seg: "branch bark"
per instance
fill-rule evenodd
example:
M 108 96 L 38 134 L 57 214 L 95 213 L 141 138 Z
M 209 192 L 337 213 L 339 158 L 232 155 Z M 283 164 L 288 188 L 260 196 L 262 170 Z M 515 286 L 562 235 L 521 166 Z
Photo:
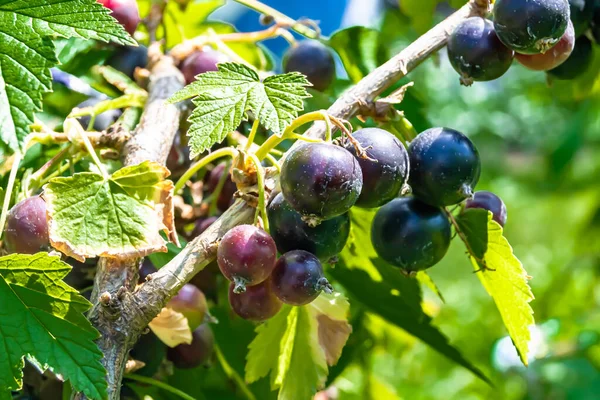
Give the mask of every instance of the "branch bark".
M 94 306 L 90 313 L 90 318 L 102 335 L 98 345 L 105 355 L 104 364 L 108 371 L 109 399 L 118 399 L 122 376 L 128 352 L 141 333 L 167 302 L 180 288 L 214 259 L 218 240 L 229 230 L 236 225 L 252 222 L 255 210 L 239 199 L 208 230 L 191 242 L 170 262 L 151 276 L 149 280 L 134 290 L 139 260 L 128 260 L 117 262 L 105 258 L 100 261 L 93 294 Z M 486 14 L 489 6 L 488 0 L 472 0 L 463 7 L 422 36 L 384 64 L 372 72 L 351 89 L 345 93 L 328 109 L 328 113 L 336 118 L 349 119 L 357 114 L 360 105 L 371 101 L 446 44 L 448 36 L 461 21 L 472 16 L 482 16 Z M 126 165 L 152 160 L 164 163 L 179 121 L 179 110 L 164 104 L 163 100 L 182 86 L 182 78 L 170 60 L 169 66 L 156 67 L 152 69 L 150 95 L 141 123 L 132 139 L 125 146 L 125 161 Z M 323 123 L 316 123 L 305 133 L 312 137 L 324 137 L 325 127 Z

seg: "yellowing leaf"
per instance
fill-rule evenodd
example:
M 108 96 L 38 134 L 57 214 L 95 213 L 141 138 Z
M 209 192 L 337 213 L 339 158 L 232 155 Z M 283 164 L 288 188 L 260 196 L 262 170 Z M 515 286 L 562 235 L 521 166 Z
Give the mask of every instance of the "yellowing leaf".
M 180 344 L 190 344 L 192 341 L 192 333 L 187 319 L 183 314 L 166 307 L 148 324 L 149 327 L 159 339 L 169 347 L 174 347 Z
M 529 304 L 535 298 L 528 284 L 528 276 L 520 261 L 516 258 L 510 245 L 503 235 L 502 227 L 492 219 L 492 213 L 478 208 L 466 211 L 457 218 L 457 222 L 461 231 L 465 234 L 467 245 L 471 254 L 470 258 L 481 281 L 487 291 L 494 300 L 501 315 L 504 323 L 524 365 L 528 365 L 527 355 L 530 338 L 530 326 L 534 324 L 533 311 Z
M 156 163 L 147 161 L 135 166 L 122 168 L 107 178 L 95 173 L 79 173 L 69 177 L 54 178 L 44 188 L 44 195 L 47 205 L 50 241 L 55 248 L 76 259 L 82 259 L 100 256 L 111 257 L 128 257 L 143 256 L 158 251 L 167 252 L 166 241 L 160 236 L 160 231 L 164 231 L 172 242 L 179 244 L 174 225 L 172 197 L 173 187 L 172 182 L 164 179 L 170 174 L 167 169 Z

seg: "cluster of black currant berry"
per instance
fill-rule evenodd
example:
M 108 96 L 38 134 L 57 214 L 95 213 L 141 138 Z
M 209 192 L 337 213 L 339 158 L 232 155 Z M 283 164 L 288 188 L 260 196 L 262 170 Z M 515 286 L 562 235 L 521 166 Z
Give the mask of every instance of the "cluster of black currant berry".
M 474 81 L 489 81 L 502 76 L 510 67 L 514 58 L 525 67 L 537 71 L 546 71 L 551 78 L 564 80 L 573 79 L 586 72 L 592 60 L 592 41 L 584 34 L 590 26 L 592 33 L 597 31 L 595 20 L 600 24 L 600 5 L 594 10 L 594 0 L 496 0 L 493 10 L 493 21 L 480 17 L 471 17 L 459 24 L 451 34 L 448 41 L 448 55 L 453 68 L 461 75 L 461 84 L 470 85 Z

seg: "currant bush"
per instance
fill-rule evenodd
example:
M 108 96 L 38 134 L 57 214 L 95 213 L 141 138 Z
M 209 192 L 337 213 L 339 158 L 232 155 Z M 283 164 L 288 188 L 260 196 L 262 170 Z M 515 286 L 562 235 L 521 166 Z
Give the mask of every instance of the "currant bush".
M 283 65 L 285 72 L 290 72 L 295 71 L 304 74 L 315 90 L 322 91 L 327 89 L 331 84 L 335 77 L 335 62 L 331 52 L 326 46 L 317 41 L 311 40 L 307 40 L 299 43 L 288 51 L 284 57 Z
M 113 109 L 104 112 L 96 116 L 92 128 L 96 131 L 103 131 L 109 128 L 113 124 L 115 123 L 121 114 L 121 110 Z M 103 100 L 102 99 L 94 98 L 90 98 L 75 106 L 78 108 L 93 107 Z M 87 116 L 78 117 L 77 119 L 84 129 L 87 129 L 89 125 L 91 120 L 91 116 L 85 115 Z
M 272 289 L 276 296 L 284 303 L 299 306 L 307 304 L 313 301 L 323 291 L 332 291 L 331 285 L 324 276 L 322 266 L 318 258 L 309 252 L 301 250 L 295 250 L 283 254 L 278 260 L 272 275 Z
M 473 190 L 479 179 L 481 167 L 479 153 L 473 144 L 463 133 L 447 128 L 431 128 L 419 134 L 409 145 L 410 173 L 409 182 L 414 195 L 422 201 L 435 206 L 446 206 L 456 204 L 473 195 Z
M 448 39 L 448 56 L 452 66 L 461 75 L 461 83 L 468 86 L 474 81 L 489 81 L 500 77 L 510 68 L 515 53 L 503 44 L 499 39 L 495 31 L 494 24 L 489 20 L 479 17 L 472 17 L 465 20 L 457 26 Z
M 239 316 L 244 319 L 257 322 L 261 322 L 271 318 L 277 314 L 281 308 L 283 303 L 279 299 L 273 292 L 271 279 L 268 279 L 258 285 L 247 287 L 245 292 L 239 294 L 235 293 L 235 286 L 232 282 L 229 287 L 229 302 L 233 311 Z
M 267 210 L 270 227 L 270 232 L 280 253 L 285 253 L 292 250 L 304 250 L 313 254 L 322 260 L 326 261 L 337 255 L 345 245 L 350 232 L 350 219 L 347 213 L 324 221 L 316 227 L 312 227 L 302 220 L 302 216 L 290 206 L 280 192 L 270 203 Z
M 205 323 L 196 328 L 192 333 L 192 340 L 191 344 L 181 344 L 167 350 L 167 359 L 172 362 L 176 368 L 183 369 L 191 369 L 206 364 L 210 359 L 213 353 L 214 347 L 214 335 L 209 325 Z
M 47 251 L 50 246 L 48 232 L 48 226 L 46 216 L 46 202 L 39 196 L 32 196 L 20 202 L 11 208 L 7 216 L 6 225 L 4 236 L 5 238 L 4 243 L 8 251 L 12 253 L 18 253 L 33 254 L 42 251 Z
M 201 51 L 197 51 L 188 56 L 181 64 L 180 68 L 185 78 L 187 85 L 194 81 L 196 76 L 203 73 L 211 71 L 218 71 L 217 64 L 227 61 L 227 57 L 222 53 L 212 50 L 205 50 Z
M 276 260 L 276 245 L 272 238 L 263 230 L 252 225 L 240 225 L 233 228 L 224 235 L 219 245 L 217 255 L 217 259 L 220 270 L 226 278 L 235 284 L 235 292 L 240 293 L 246 290 L 246 286 L 252 286 L 260 283 L 267 279 L 273 270 Z
M 431 267 L 440 261 L 447 252 L 451 239 L 451 231 L 450 222 L 441 208 L 428 205 L 415 198 L 409 197 L 396 199 L 380 208 L 374 218 L 371 230 L 371 237 L 372 243 L 378 255 L 384 260 L 408 273 L 424 270 Z
M 495 194 L 487 191 L 476 191 L 472 198 L 467 200 L 465 204 L 465 209 L 471 209 L 475 208 L 489 210 L 493 215 L 493 220 L 503 227 L 507 220 L 507 210 L 503 201 Z
M 360 165 L 351 153 L 341 147 L 325 143 L 305 143 L 291 150 L 285 159 L 281 168 L 281 187 L 284 197 L 294 209 L 302 214 L 312 227 L 323 221 L 345 213 L 356 203 L 361 192 L 363 181 Z
M 138 6 L 136 0 L 97 0 L 101 4 L 112 11 L 111 15 L 121 24 L 130 35 L 133 35 L 137 28 L 141 20 L 140 18 Z
M 372 208 L 378 207 L 397 197 L 407 182 L 409 170 L 409 163 L 407 151 L 399 140 L 392 134 L 382 129 L 376 128 L 364 128 L 353 133 L 354 138 L 366 152 L 366 158 L 358 155 L 355 146 L 349 143 L 344 147 L 355 156 L 361 168 L 363 179 L 363 184 L 361 192 L 356 203 L 357 207 Z
M 194 330 L 204 322 L 208 307 L 204 294 L 195 286 L 191 284 L 185 284 L 174 297 L 170 299 L 166 306 L 171 309 L 182 314 L 187 318 L 190 329 Z
M 519 63 L 531 70 L 546 71 L 555 68 L 567 60 L 573 51 L 575 44 L 575 31 L 571 22 L 569 20 L 567 29 L 556 45 L 544 53 L 528 55 L 516 53 L 516 58 Z

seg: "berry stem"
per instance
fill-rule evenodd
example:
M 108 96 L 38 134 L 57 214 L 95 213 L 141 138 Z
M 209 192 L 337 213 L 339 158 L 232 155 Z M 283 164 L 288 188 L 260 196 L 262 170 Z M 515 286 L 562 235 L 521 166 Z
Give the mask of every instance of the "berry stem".
M 214 215 L 216 212 L 218 206 L 218 202 L 220 194 L 226 182 L 229 175 L 230 174 L 226 171 L 230 171 L 231 163 L 232 162 L 228 161 L 225 167 L 224 172 L 220 178 L 211 196 L 211 200 L 209 210 L 209 215 Z
M 226 156 L 233 158 L 237 157 L 238 153 L 235 149 L 227 147 L 218 150 L 204 157 L 191 166 L 182 176 L 177 182 L 174 189 L 174 194 L 178 193 L 193 176 L 195 174 L 201 169 L 213 161 L 219 158 Z
M 105 167 L 100 160 L 97 155 L 93 146 L 89 140 L 82 127 L 79 122 L 72 118 L 68 118 L 65 122 L 65 132 L 69 133 L 73 131 L 80 137 L 85 147 L 92 159 L 94 163 L 98 168 L 104 179 L 108 179 L 109 175 Z
M 256 224 L 258 220 L 258 216 L 260 212 L 263 222 L 264 231 L 269 232 L 269 223 L 267 215 L 265 196 L 264 170 L 257 156 L 253 154 L 249 154 L 249 158 L 254 162 L 256 168 L 258 192 L 259 196 L 258 199 L 258 203 L 256 213 L 254 219 L 254 224 Z
M 254 142 L 260 123 L 259 119 L 255 118 L 249 135 L 244 149 L 245 151 L 249 151 L 251 147 Z
M 148 377 L 135 374 L 126 374 L 125 378 L 142 383 L 157 387 L 173 394 L 185 400 L 193 400 L 195 399 L 184 392 L 176 388 L 161 381 Z
M 14 154 L 13 162 L 3 201 L 1 214 L 0 215 L 0 238 L 3 236 L 10 200 L 11 199 L 15 181 L 19 166 L 23 156 L 19 151 Z
M 272 155 L 271 154 L 267 154 L 265 157 L 272 165 L 272 166 L 276 168 L 279 173 L 281 172 L 281 167 L 278 160 Z
M 476 256 L 469 243 L 464 233 L 460 228 L 456 219 L 452 213 L 448 209 L 444 207 L 442 209 L 449 219 L 454 228 L 456 233 L 461 239 L 465 245 L 470 256 L 477 261 L 477 262 L 482 268 L 486 268 L 483 260 Z

